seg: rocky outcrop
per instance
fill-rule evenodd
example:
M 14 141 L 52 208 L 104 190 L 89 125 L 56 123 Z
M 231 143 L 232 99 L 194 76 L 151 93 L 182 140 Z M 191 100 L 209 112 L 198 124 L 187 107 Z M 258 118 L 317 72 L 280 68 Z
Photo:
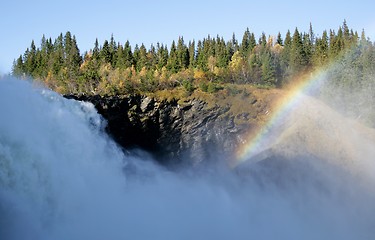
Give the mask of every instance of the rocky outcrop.
M 241 136 L 251 127 L 247 123 L 235 124 L 235 116 L 228 113 L 229 107 L 210 106 L 204 101 L 196 99 L 187 100 L 181 103 L 175 99 L 170 101 L 164 100 L 160 101 L 146 96 L 139 95 L 123 97 L 115 96 L 111 97 L 91 96 L 86 96 L 74 97 L 75 99 L 92 102 L 96 107 L 98 111 L 108 122 L 107 131 L 122 146 L 126 149 L 137 148 L 141 148 L 146 150 L 153 154 L 160 162 L 167 164 L 175 164 L 186 163 L 190 165 L 195 165 L 212 160 L 218 161 L 219 156 L 224 159 L 231 157 L 241 140 Z
M 245 168 L 253 168 L 255 164 L 266 164 L 268 160 L 280 170 L 280 166 L 274 163 L 278 161 L 285 163 L 294 163 L 296 159 L 309 159 L 314 162 L 321 162 L 342 168 L 350 172 L 354 172 L 360 175 L 368 170 L 373 168 L 368 166 L 368 162 L 372 161 L 375 151 L 373 147 L 375 142 L 375 130 L 367 127 L 355 120 L 346 118 L 319 100 L 308 96 L 300 96 L 297 102 L 285 108 L 276 105 L 272 107 L 273 102 L 279 102 L 288 96 L 288 92 L 271 90 L 258 93 L 254 91 L 246 97 L 238 97 L 234 100 L 226 96 L 222 98 L 226 101 L 221 101 L 219 95 L 214 96 L 216 101 L 207 101 L 197 98 L 188 98 L 184 100 L 159 100 L 147 96 L 137 95 L 124 97 L 116 96 L 111 97 L 91 96 L 73 97 L 77 99 L 92 102 L 102 116 L 108 120 L 107 132 L 125 149 L 140 148 L 147 150 L 155 156 L 157 160 L 170 166 L 180 164 L 197 165 L 222 160 L 237 160 L 235 166 Z M 236 150 L 246 148 L 256 141 L 257 145 L 249 152 L 236 156 Z M 274 115 L 282 110 L 283 114 Z

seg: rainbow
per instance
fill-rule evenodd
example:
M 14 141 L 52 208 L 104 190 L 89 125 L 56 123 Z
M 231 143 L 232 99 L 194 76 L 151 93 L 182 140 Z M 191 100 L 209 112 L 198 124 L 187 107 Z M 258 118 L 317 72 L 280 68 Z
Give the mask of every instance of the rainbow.
M 277 100 L 277 102 L 269 116 L 268 121 L 260 128 L 246 136 L 242 145 L 236 150 L 236 159 L 234 165 L 234 167 L 245 161 L 247 161 L 253 158 L 264 150 L 268 148 L 275 139 L 274 133 L 272 134 L 283 121 L 300 101 L 303 95 L 312 91 L 318 90 L 326 78 L 328 68 L 320 69 L 308 74 L 302 74 L 293 80 L 293 87 L 288 88 L 289 90 L 283 97 Z
M 268 116 L 267 121 L 261 127 L 254 129 L 244 138 L 242 144 L 237 148 L 235 159 L 230 164 L 234 167 L 246 161 L 250 161 L 255 162 L 262 158 L 262 152 L 270 148 L 277 138 L 277 129 L 286 121 L 282 121 L 295 109 L 295 106 L 301 102 L 301 98 L 307 94 L 308 95 L 315 91 L 320 90 L 322 85 L 325 81 L 330 70 L 334 69 L 339 62 L 333 61 L 324 66 L 308 74 L 304 73 L 296 77 L 291 81 L 293 86 L 289 87 L 285 94 L 282 95 L 272 107 L 272 111 L 267 112 Z M 351 54 L 355 52 L 354 50 L 359 46 L 359 43 L 353 45 L 339 54 L 336 59 L 353 58 Z

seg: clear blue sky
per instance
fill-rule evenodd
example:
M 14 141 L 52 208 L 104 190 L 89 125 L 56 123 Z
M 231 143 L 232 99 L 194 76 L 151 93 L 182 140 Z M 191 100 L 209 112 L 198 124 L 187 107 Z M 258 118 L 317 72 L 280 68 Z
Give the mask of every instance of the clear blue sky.
M 72 0 L 59 1 L 43 0 L 1 0 L 0 5 L 0 29 L 1 33 L 0 50 L 0 74 L 10 72 L 13 60 L 25 51 L 33 39 L 38 47 L 43 34 L 54 39 L 62 32 L 70 31 L 76 36 L 81 53 L 92 48 L 96 37 L 101 44 L 113 34 L 116 41 L 123 43 L 128 39 L 132 45 L 144 43 L 147 47 L 158 42 L 169 45 L 173 40 L 177 40 L 179 36 L 184 36 L 185 41 L 205 38 L 208 34 L 212 36 L 221 35 L 228 41 L 234 32 L 240 41 L 247 26 L 258 38 L 263 31 L 268 35 L 276 35 L 280 31 L 284 37 L 287 30 L 294 31 L 295 27 L 304 32 L 308 32 L 310 21 L 316 34 L 321 34 L 324 29 L 337 29 L 342 23 L 345 18 L 349 27 L 360 33 L 364 28 L 368 37 L 373 41 L 375 40 L 375 4 L 373 0 L 341 1 L 334 0 L 294 1 L 288 0 L 276 1 L 270 0 L 266 1 L 212 0 L 205 1 L 201 0 L 177 1 L 162 0 L 154 1 L 139 0 L 135 1 L 107 0 L 98 1 Z

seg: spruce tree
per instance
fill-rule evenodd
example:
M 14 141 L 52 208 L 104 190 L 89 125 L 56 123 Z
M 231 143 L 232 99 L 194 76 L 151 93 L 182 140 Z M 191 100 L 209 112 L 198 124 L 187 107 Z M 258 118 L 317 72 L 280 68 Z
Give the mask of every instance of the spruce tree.
M 23 58 L 21 54 L 18 59 L 13 62 L 12 73 L 13 75 L 17 77 L 21 77 L 23 76 L 25 72 L 24 67 Z
M 323 31 L 322 37 L 321 38 L 317 38 L 315 44 L 315 51 L 312 57 L 312 60 L 315 66 L 318 67 L 325 66 L 328 62 L 328 56 L 329 52 L 328 41 L 328 36 L 327 31 Z
M 261 71 L 262 69 L 261 75 L 263 84 L 271 86 L 274 86 L 276 82 L 275 73 L 275 66 L 273 65 L 272 56 L 270 52 L 268 50 L 264 55 L 262 61 L 261 66 L 262 64 Z
M 291 47 L 290 58 L 291 74 L 295 74 L 302 70 L 306 64 L 306 56 L 303 48 L 303 44 L 300 33 L 299 32 L 297 28 L 296 28 L 294 33 L 293 35 Z
M 157 46 L 157 50 L 156 48 L 157 54 L 157 69 L 160 70 L 167 65 L 168 59 L 168 51 L 167 47 L 162 44 L 160 45 L 158 42 Z
M 112 55 L 110 49 L 109 43 L 108 40 L 105 40 L 102 47 L 100 51 L 100 58 L 103 64 L 104 63 L 111 63 L 112 59 Z
M 276 43 L 280 45 L 281 46 L 283 46 L 283 42 L 280 31 L 277 36 L 277 38 Z
M 195 41 L 193 40 L 194 41 L 189 41 L 188 47 L 189 55 L 189 68 L 195 68 L 196 66 L 196 56 Z
M 169 56 L 167 64 L 167 68 L 170 72 L 175 73 L 177 73 L 180 67 L 179 65 L 177 51 L 176 45 L 174 40 L 171 45 Z
M 139 49 L 139 54 L 138 56 L 136 68 L 138 72 L 142 70 L 142 68 L 150 69 L 148 68 L 150 67 L 147 55 L 147 50 L 144 44 L 142 43 Z
M 95 60 L 99 60 L 100 56 L 100 52 L 99 45 L 97 37 L 94 44 L 94 47 L 92 51 L 93 57 Z
M 208 57 L 205 51 L 203 44 L 201 40 L 199 40 L 197 44 L 197 66 L 200 70 L 207 71 L 207 63 Z
M 247 57 L 250 51 L 250 34 L 251 36 L 249 29 L 250 28 L 247 28 L 243 35 L 242 41 L 240 47 L 240 53 L 241 53 L 243 57 Z
M 280 61 L 280 67 L 281 65 L 283 79 L 287 78 L 290 74 L 290 60 L 292 48 L 292 43 L 291 34 L 289 30 L 288 30 L 285 37 L 283 51 L 281 52 Z
M 125 68 L 129 68 L 135 64 L 134 59 L 134 58 L 130 43 L 129 41 L 126 41 L 123 50 L 124 62 L 124 66 Z
M 189 51 L 184 42 L 184 41 L 183 37 L 179 37 L 176 50 L 177 64 L 177 70 L 185 69 L 188 67 L 189 63 Z

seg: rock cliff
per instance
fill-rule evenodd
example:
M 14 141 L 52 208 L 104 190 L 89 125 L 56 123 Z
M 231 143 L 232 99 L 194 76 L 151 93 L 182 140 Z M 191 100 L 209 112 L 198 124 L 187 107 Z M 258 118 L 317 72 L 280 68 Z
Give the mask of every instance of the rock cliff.
M 236 116 L 230 113 L 230 107 L 224 107 L 214 104 L 211 106 L 206 102 L 202 100 L 196 99 L 185 100 L 182 104 L 176 100 L 158 100 L 154 98 L 141 95 L 136 95 L 132 96 L 115 96 L 111 97 L 93 96 L 68 96 L 77 100 L 89 101 L 94 104 L 100 114 L 108 121 L 107 130 L 110 135 L 122 146 L 126 149 L 139 148 L 149 151 L 159 161 L 165 164 L 184 164 L 195 165 L 212 160 L 217 161 L 219 157 L 223 159 L 231 157 L 242 140 L 242 136 L 251 128 L 251 124 L 247 122 L 236 123 L 235 119 L 250 115 L 247 113 L 243 113 Z

